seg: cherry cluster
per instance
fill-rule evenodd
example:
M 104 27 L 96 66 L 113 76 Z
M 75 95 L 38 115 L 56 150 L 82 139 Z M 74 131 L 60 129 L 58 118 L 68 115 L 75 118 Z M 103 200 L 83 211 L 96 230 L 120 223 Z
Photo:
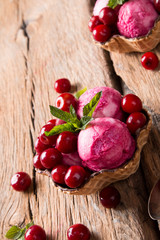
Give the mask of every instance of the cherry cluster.
M 117 20 L 117 14 L 115 10 L 111 8 L 107 7 L 105 7 L 100 11 L 99 16 L 92 16 L 90 20 L 88 25 L 89 29 L 92 33 L 93 34 L 93 38 L 97 41 L 102 43 L 108 41 L 110 37 L 118 31 L 116 26 Z
M 38 137 L 35 142 L 35 146 L 36 154 L 33 160 L 33 163 L 36 168 L 43 170 L 47 169 L 51 172 L 51 176 L 54 182 L 59 184 L 66 185 L 71 188 L 75 188 L 80 186 L 89 176 L 89 172 L 80 166 L 70 166 L 63 164 L 63 154 L 69 154 L 77 151 L 77 134 L 67 131 L 62 132 L 58 135 L 48 136 L 45 135 L 45 132 L 49 131 L 57 125 L 65 123 L 64 121 L 56 119 L 50 119 L 41 129 Z M 70 90 L 70 83 L 68 79 L 58 79 L 55 83 L 55 90 L 60 93 L 63 93 L 56 99 L 56 107 L 64 111 L 69 112 L 70 104 L 76 109 L 77 105 L 77 101 L 75 97 L 70 93 L 64 91 Z
M 130 115 L 128 116 L 127 114 L 127 118 L 126 123 L 128 128 L 131 133 L 131 134 L 135 134 L 142 128 L 146 125 L 147 119 L 144 113 L 140 112 L 142 111 L 142 103 L 139 97 L 133 94 L 126 94 L 122 99 L 121 104 L 122 110 L 126 113 Z

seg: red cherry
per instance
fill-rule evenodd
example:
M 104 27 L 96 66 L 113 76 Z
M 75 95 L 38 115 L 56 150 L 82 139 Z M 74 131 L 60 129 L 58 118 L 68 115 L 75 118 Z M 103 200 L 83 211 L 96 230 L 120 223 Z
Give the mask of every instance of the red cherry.
M 52 119 L 50 120 L 46 123 L 46 125 L 49 124 L 53 124 L 55 127 L 57 119 Z
M 102 23 L 103 21 L 103 24 L 108 25 L 114 25 L 117 21 L 117 15 L 115 11 L 111 8 L 107 7 L 106 7 L 102 9 L 99 14 L 99 18 Z
M 111 36 L 111 31 L 109 27 L 105 25 L 98 25 L 98 26 L 94 28 L 93 32 L 93 36 L 96 41 L 101 42 L 102 42 L 102 43 L 107 41 Z
M 37 225 L 34 225 L 32 226 L 26 231 L 25 236 L 25 240 L 45 240 L 47 239 L 46 234 L 44 230 L 44 229 Z
M 28 189 L 30 187 L 31 183 L 31 179 L 29 175 L 25 172 L 17 172 L 16 175 L 15 173 L 11 179 L 11 186 L 12 186 L 14 190 L 19 191 L 24 191 Z
M 145 115 L 143 113 L 139 112 L 133 112 L 135 113 L 131 113 L 127 119 L 126 123 L 129 130 L 132 134 L 135 134 L 137 130 L 145 126 L 147 120 Z
M 43 165 L 41 163 L 40 158 L 40 154 L 36 154 L 33 159 L 33 163 L 34 167 L 39 169 L 44 170 L 45 169 Z
M 66 131 L 59 134 L 59 135 L 56 142 L 56 147 L 60 152 L 65 153 L 71 153 L 76 151 L 77 149 L 77 137 L 74 133 Z
M 76 99 L 72 94 L 68 93 L 63 93 L 60 95 L 59 96 L 56 101 L 56 107 L 64 111 L 69 112 L 70 106 L 71 104 L 76 110 L 77 105 L 77 101 Z
M 57 135 L 50 136 L 46 136 L 45 133 L 47 130 L 48 132 L 53 128 L 54 128 L 55 125 L 50 123 L 51 124 L 47 124 L 42 127 L 40 131 L 39 137 L 41 142 L 46 145 L 54 146 L 56 142 L 57 138 Z
M 40 137 L 38 137 L 35 142 L 35 145 L 34 146 L 37 153 L 40 154 L 41 153 L 48 148 L 52 146 L 48 145 L 46 145 L 41 142 L 39 138 Z
M 54 182 L 61 184 L 65 184 L 65 183 L 64 179 L 69 167 L 70 166 L 64 165 L 59 165 L 54 168 L 53 169 L 51 173 L 52 178 Z
M 69 80 L 65 78 L 61 78 L 63 79 L 59 79 L 55 81 L 54 87 L 57 93 L 60 93 L 69 92 L 71 88 L 71 85 Z
M 151 52 L 146 52 L 141 58 L 141 63 L 144 68 L 148 70 L 153 70 L 157 68 L 159 63 L 158 57 L 153 53 Z
M 79 187 L 84 181 L 86 176 L 86 173 L 83 167 L 79 166 L 71 166 L 68 170 L 65 176 L 65 182 L 68 187 L 73 188 Z
M 46 168 L 48 169 L 52 169 L 53 168 L 57 165 L 61 164 L 62 158 L 63 156 L 62 155 L 57 149 L 53 148 L 50 148 L 44 151 L 43 152 L 40 157 L 41 164 Z
M 97 26 L 103 23 L 100 21 L 98 16 L 92 16 L 88 24 L 89 30 L 92 32 L 96 26 Z
M 107 208 L 117 208 L 115 207 L 119 204 L 120 200 L 120 195 L 117 189 L 113 187 L 109 186 L 107 187 L 106 187 L 103 189 L 101 191 L 99 197 L 100 195 L 100 201 L 103 206 Z
M 159 14 L 160 12 L 160 0 L 154 0 L 154 4 L 156 9 L 158 12 Z
M 124 112 L 130 113 L 134 112 L 138 112 L 142 110 L 142 103 L 139 97 L 133 94 L 128 94 L 124 96 L 121 101 L 121 106 Z
M 81 224 L 75 224 L 73 225 L 68 229 L 67 234 L 68 240 L 89 240 L 90 238 L 90 232 L 89 230 L 85 225 Z

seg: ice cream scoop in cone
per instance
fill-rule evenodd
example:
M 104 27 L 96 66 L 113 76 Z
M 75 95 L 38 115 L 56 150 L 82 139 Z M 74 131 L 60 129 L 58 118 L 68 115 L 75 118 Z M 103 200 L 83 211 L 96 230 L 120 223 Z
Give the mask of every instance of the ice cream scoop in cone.
M 149 51 L 156 47 L 157 45 L 160 41 L 160 18 L 158 18 L 154 26 L 149 32 L 146 36 L 134 38 L 127 38 L 123 36 L 119 35 L 115 35 L 110 38 L 111 39 L 104 43 L 101 43 L 95 42 L 96 44 L 104 49 L 109 51 L 112 52 L 126 53 L 133 52 L 144 52 Z
M 151 128 L 152 122 L 151 117 L 147 112 L 146 110 L 143 110 L 148 119 L 147 124 L 139 133 L 136 137 L 136 141 L 137 145 L 136 150 L 132 158 L 126 162 L 121 166 L 115 169 L 109 170 L 101 170 L 97 172 L 92 173 L 88 180 L 82 185 L 80 187 L 72 189 L 71 188 L 63 187 L 53 182 L 54 186 L 56 187 L 63 192 L 68 194 L 79 195 L 86 195 L 94 193 L 102 189 L 102 188 L 115 182 L 121 180 L 128 178 L 131 175 L 135 173 L 139 166 L 140 161 L 140 157 L 143 146 L 147 143 L 148 136 Z M 36 169 L 37 172 L 47 176 L 51 177 L 51 175 L 50 171 L 46 170 L 42 171 L 43 170 Z

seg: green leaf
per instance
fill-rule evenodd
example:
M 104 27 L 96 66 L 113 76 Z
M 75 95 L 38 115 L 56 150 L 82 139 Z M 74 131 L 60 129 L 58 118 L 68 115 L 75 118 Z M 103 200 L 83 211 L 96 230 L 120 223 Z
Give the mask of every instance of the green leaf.
M 58 118 L 65 121 L 65 122 L 73 124 L 77 129 L 80 125 L 80 122 L 75 114 L 75 116 L 72 115 L 72 114 L 59 109 L 53 106 L 50 106 L 50 108 L 51 114 L 57 118 Z M 73 112 L 74 107 L 72 110 Z
M 8 231 L 5 236 L 6 238 L 11 239 L 17 239 L 19 235 L 20 237 L 21 234 L 21 229 L 20 228 L 16 226 L 12 226 Z
M 82 127 L 80 129 L 84 130 L 86 128 L 89 123 L 90 122 L 94 119 L 93 118 L 89 116 L 83 116 L 80 121 L 82 125 Z
M 48 132 L 45 132 L 46 137 L 47 136 L 50 136 L 55 135 L 61 133 L 65 131 L 76 132 L 76 130 L 79 128 L 76 128 L 72 125 L 74 124 L 68 123 L 64 123 L 66 124 L 58 125 L 53 128 Z
M 32 221 L 32 222 L 27 224 L 25 228 L 26 230 L 32 226 L 34 225 L 34 221 Z
M 118 5 L 122 5 L 123 4 L 127 1 L 129 0 L 109 0 L 108 5 L 110 8 L 114 8 Z
M 102 91 L 101 91 L 97 93 L 91 100 L 88 104 L 84 106 L 83 111 L 83 116 L 87 116 L 92 117 L 92 115 L 96 107 L 97 106 L 100 99 L 102 95 Z
M 25 240 L 25 235 L 24 234 L 19 238 L 17 239 L 19 240 Z
M 75 96 L 78 100 L 82 94 L 87 91 L 87 87 L 85 87 L 85 88 L 78 91 L 75 95 Z
M 69 113 L 62 110 L 56 107 L 50 105 L 50 111 L 53 116 L 60 119 L 65 121 L 66 122 L 72 122 L 73 118 L 73 116 Z
M 74 105 L 70 105 L 70 113 L 72 116 L 72 117 L 77 119 L 76 111 L 75 110 L 73 106 Z

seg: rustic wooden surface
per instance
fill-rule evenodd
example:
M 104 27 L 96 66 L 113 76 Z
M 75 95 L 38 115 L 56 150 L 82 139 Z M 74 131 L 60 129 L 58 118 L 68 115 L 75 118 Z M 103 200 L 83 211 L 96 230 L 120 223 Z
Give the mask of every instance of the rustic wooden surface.
M 112 86 L 125 93 L 128 91 L 121 82 L 119 76 L 143 99 L 145 103 L 153 109 L 158 111 L 160 85 L 158 72 L 149 72 L 142 69 L 139 64 L 140 54 L 110 54 L 101 50 L 92 44 L 87 24 L 94 1 L 79 0 L 75 1 L 55 0 L 11 0 L 0 0 L 0 81 L 1 85 L 0 92 L 1 99 L 0 108 L 0 135 L 1 143 L 0 147 L 1 161 L 0 235 L 2 240 L 5 239 L 4 235 L 11 225 L 15 224 L 20 226 L 34 219 L 35 223 L 41 225 L 46 231 L 49 240 L 67 240 L 66 233 L 69 226 L 80 222 L 88 226 L 92 233 L 91 240 L 138 240 L 159 239 L 158 223 L 150 219 L 147 212 L 147 202 L 150 190 L 154 182 L 160 175 L 160 138 L 159 134 L 160 128 L 159 115 L 152 110 L 153 126 L 148 142 L 142 154 L 141 165 L 137 172 L 127 180 L 114 184 L 121 193 L 121 203 L 116 210 L 108 210 L 103 208 L 99 202 L 98 193 L 87 196 L 72 196 L 66 195 L 54 189 L 49 178 L 36 174 L 33 168 L 32 161 L 34 154 L 33 143 L 37 136 L 40 128 L 45 122 L 51 118 L 48 105 L 54 103 L 57 96 L 53 88 L 54 82 L 57 78 L 66 77 L 70 79 L 75 90 L 86 86 L 90 88 L 103 85 Z M 16 171 L 26 171 L 32 176 L 33 180 L 32 188 L 27 193 L 19 193 L 12 190 L 10 186 L 10 178 Z M 160 58 L 157 46 L 156 51 Z

